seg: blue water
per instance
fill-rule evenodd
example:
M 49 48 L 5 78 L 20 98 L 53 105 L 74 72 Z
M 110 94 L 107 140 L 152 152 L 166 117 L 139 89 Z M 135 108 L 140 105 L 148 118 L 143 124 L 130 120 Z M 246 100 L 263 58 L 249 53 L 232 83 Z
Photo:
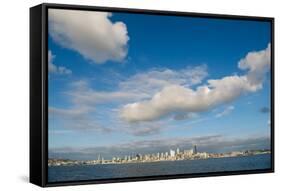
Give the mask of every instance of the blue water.
M 173 161 L 168 161 L 149 163 L 141 163 L 119 164 L 113 164 L 93 165 L 85 166 L 87 165 L 67 166 L 53 166 L 48 168 L 48 181 L 51 182 L 66 181 L 89 180 L 93 180 L 113 178 L 136 177 L 164 175 L 181 174 L 203 173 L 210 172 L 236 171 L 243 170 L 248 170 L 267 169 L 271 168 L 271 158 L 270 154 L 262 154 L 264 155 L 259 155 L 243 157 L 217 158 L 197 160 Z

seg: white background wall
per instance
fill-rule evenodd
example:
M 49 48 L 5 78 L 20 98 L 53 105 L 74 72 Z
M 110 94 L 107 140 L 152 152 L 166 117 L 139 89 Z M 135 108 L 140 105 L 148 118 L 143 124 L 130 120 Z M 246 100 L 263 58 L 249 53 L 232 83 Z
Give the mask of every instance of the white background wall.
M 29 31 L 29 7 L 36 5 L 42 2 L 38 0 L 30 1 L 23 1 L 7 0 L 1 1 L 0 10 L 0 83 L 0 190 L 27 190 L 31 191 L 36 190 L 40 190 L 41 188 L 28 183 L 28 159 L 29 153 L 28 149 L 29 133 Z M 128 0 L 114 0 L 110 1 L 90 0 L 59 0 L 60 3 L 78 4 L 119 7 L 153 9 L 195 12 L 230 14 L 276 17 L 275 35 L 275 46 L 276 98 L 275 102 L 276 110 L 276 116 L 280 113 L 281 82 L 280 53 L 281 15 L 280 6 L 278 7 L 278 0 L 258 0 L 252 1 L 248 0 L 189 0 L 140 0 L 136 1 Z M 89 191 L 94 190 L 107 191 L 120 190 L 124 191 L 129 190 L 196 190 L 236 190 L 259 190 L 280 189 L 281 172 L 280 159 L 281 155 L 280 148 L 281 136 L 279 126 L 281 123 L 280 118 L 276 117 L 275 134 L 276 138 L 276 173 L 272 174 L 242 175 L 236 176 L 201 178 L 159 181 L 154 181 L 131 183 L 119 183 L 100 185 L 78 186 L 72 186 L 57 188 L 48 188 L 44 190 L 74 190 Z M 46 0 L 45 2 L 55 2 Z

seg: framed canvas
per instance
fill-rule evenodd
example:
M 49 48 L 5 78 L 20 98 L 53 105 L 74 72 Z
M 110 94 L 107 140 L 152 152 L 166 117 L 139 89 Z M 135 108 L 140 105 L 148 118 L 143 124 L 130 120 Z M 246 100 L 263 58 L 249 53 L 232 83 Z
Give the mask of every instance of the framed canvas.
M 150 180 L 274 172 L 274 18 L 263 17 L 240 16 L 117 8 L 51 4 L 41 4 L 30 9 L 30 182 L 40 186 L 52 186 Z

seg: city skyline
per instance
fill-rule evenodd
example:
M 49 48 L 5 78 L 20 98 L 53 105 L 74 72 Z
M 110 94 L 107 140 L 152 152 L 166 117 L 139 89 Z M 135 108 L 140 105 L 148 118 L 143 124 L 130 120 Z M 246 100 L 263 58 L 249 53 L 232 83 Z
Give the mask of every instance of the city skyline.
M 154 162 L 173 161 L 177 161 L 198 160 L 216 158 L 244 157 L 247 157 L 255 155 L 261 155 L 270 154 L 272 150 L 266 149 L 235 151 L 221 153 L 217 153 L 199 152 L 196 145 L 193 145 L 192 148 L 180 150 L 178 146 L 175 150 L 171 149 L 165 152 L 149 153 L 136 153 L 128 155 L 120 156 L 114 156 L 110 159 L 106 159 L 101 155 L 99 154 L 96 159 L 92 158 L 87 160 L 78 160 L 63 158 L 49 158 L 48 163 L 48 167 L 57 166 L 61 166 L 84 165 L 90 165 L 111 164 L 115 164 L 138 163 L 150 163 Z
M 96 159 L 100 155 L 106 159 L 110 159 L 114 156 L 119 156 L 119 157 L 127 155 L 144 154 L 144 153 L 151 154 L 156 152 L 165 152 L 169 150 L 179 148 L 182 150 L 192 147 L 194 145 L 198 145 L 200 149 L 198 150 L 201 152 L 216 153 L 220 153 L 236 151 L 254 150 L 265 149 L 270 149 L 270 138 L 264 137 L 247 138 L 243 139 L 223 140 L 221 136 L 217 135 L 212 136 L 208 136 L 203 138 L 184 138 L 179 141 L 167 140 L 157 140 L 137 142 L 124 143 L 119 145 L 99 147 L 77 148 L 74 150 L 71 148 L 60 148 L 57 150 L 49 150 L 49 158 L 60 158 L 78 160 L 89 160 Z M 167 144 L 163 144 L 164 141 Z
M 49 110 L 48 129 L 49 157 L 62 156 L 69 158 L 90 158 L 101 153 L 108 158 L 119 153 L 121 155 L 132 151 L 152 153 L 157 150 L 167 150 L 178 146 L 187 147 L 196 144 L 204 152 L 223 152 L 242 149 L 270 149 L 270 76 L 271 34 L 269 22 L 256 21 L 164 16 L 137 14 L 78 11 L 71 10 L 49 9 L 48 53 L 49 63 Z M 86 21 L 77 23 L 76 19 Z

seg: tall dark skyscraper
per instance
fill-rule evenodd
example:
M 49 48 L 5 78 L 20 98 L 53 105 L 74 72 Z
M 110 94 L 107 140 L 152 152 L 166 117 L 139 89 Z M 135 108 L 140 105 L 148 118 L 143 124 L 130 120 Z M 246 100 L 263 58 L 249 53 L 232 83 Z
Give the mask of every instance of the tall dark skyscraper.
M 193 154 L 197 154 L 197 148 L 195 144 L 193 147 Z

